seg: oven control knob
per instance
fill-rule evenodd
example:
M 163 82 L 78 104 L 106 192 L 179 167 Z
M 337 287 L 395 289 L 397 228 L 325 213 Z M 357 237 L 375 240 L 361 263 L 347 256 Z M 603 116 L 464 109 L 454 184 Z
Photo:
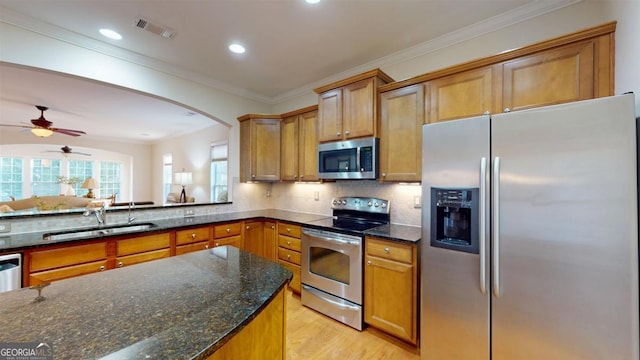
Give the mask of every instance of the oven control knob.
M 376 202 L 374 203 L 374 207 L 379 207 L 380 204 Z
M 347 203 L 347 201 L 346 200 L 342 200 L 341 203 L 342 205 L 346 205 Z
M 370 206 L 368 207 L 372 206 L 372 202 L 370 200 L 367 204 L 367 206 Z
M 381 206 L 382 208 L 386 208 L 387 204 L 386 206 L 386 203 L 382 203 Z

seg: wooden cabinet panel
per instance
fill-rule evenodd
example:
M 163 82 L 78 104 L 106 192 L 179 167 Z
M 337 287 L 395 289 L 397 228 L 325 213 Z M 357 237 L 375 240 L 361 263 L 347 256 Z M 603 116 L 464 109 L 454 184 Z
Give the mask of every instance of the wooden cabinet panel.
M 210 229 L 207 225 L 207 227 L 203 227 L 181 230 L 176 231 L 176 245 L 182 245 L 197 242 L 208 241 L 210 238 Z
M 106 270 L 107 266 L 107 259 L 99 261 L 63 267 L 51 270 L 47 270 L 34 272 L 31 272 L 29 276 L 29 286 L 39 284 L 39 283 L 55 281 L 82 275 L 98 272 Z
M 289 262 L 288 261 L 278 260 L 278 263 L 283 266 L 290 270 L 293 274 L 292 280 L 290 281 L 289 286 L 293 292 L 300 294 L 301 291 L 300 266 Z
M 380 181 L 421 181 L 422 126 L 425 120 L 424 111 L 425 98 L 423 83 L 381 93 L 380 98 L 380 107 L 381 111 L 380 122 Z
M 436 79 L 429 82 L 430 90 L 429 113 L 428 111 L 427 122 L 431 123 L 456 119 L 480 115 L 490 111 L 494 108 L 493 104 L 494 94 L 493 95 L 492 67 L 484 67 L 484 68 L 469 70 L 452 75 Z
M 503 79 L 503 106 L 511 111 L 594 98 L 595 61 L 594 54 L 596 45 L 593 39 L 555 49 L 548 50 L 502 63 Z M 501 112 L 505 109 L 495 109 Z
M 121 267 L 128 266 L 144 262 L 170 257 L 171 256 L 171 252 L 169 248 L 164 249 L 155 250 L 151 251 L 147 251 L 130 255 L 116 257 L 116 267 Z
M 275 261 L 277 260 L 277 250 L 278 246 L 277 241 L 277 236 L 276 223 L 272 221 L 265 221 L 264 224 L 263 245 L 264 243 L 263 252 L 263 256 L 268 259 Z
M 230 236 L 240 235 L 242 230 L 242 222 L 236 222 L 234 223 L 230 223 L 219 225 L 214 225 L 214 238 L 221 238 L 225 237 Z
M 264 256 L 263 231 L 263 223 L 260 221 L 248 221 L 244 223 L 245 227 L 244 236 L 244 250 L 260 256 Z
M 89 244 L 77 245 L 73 245 L 51 249 L 31 251 L 29 254 L 29 268 L 30 272 L 34 272 L 68 266 L 78 265 L 84 263 L 94 262 L 107 259 L 107 247 L 106 242 L 98 242 Z
M 318 108 L 319 108 L 318 119 L 318 141 L 321 142 L 337 141 L 342 139 L 342 107 L 342 89 L 333 89 L 335 90 L 328 91 L 319 95 Z
M 290 116 L 283 115 L 281 131 L 281 177 L 283 181 L 318 181 L 318 161 L 317 157 L 318 135 L 318 114 L 316 105 L 302 110 L 311 110 Z
M 251 181 L 276 181 L 280 180 L 280 146 L 274 146 L 274 144 L 280 144 L 280 121 L 279 117 L 268 116 L 268 118 L 262 118 L 250 114 L 239 118 L 240 124 L 240 138 L 241 142 L 240 165 L 240 181 L 244 182 Z
M 291 237 L 300 238 L 302 233 L 302 231 L 301 226 L 292 224 L 284 223 L 279 223 L 278 226 L 278 233 L 282 235 L 291 236 Z
M 119 240 L 116 243 L 116 256 L 123 256 L 161 249 L 169 249 L 170 245 L 170 233 L 161 233 L 152 235 L 136 237 L 127 239 Z
M 197 242 L 184 245 L 176 246 L 176 252 L 175 250 L 176 255 L 180 255 L 196 251 L 204 250 L 209 248 L 209 241 L 204 241 L 200 242 Z
M 278 250 L 278 259 L 289 262 L 298 265 L 302 264 L 301 263 L 301 256 L 300 252 L 294 251 L 283 247 L 279 247 Z
M 344 103 L 343 114 L 343 123 L 342 127 L 344 134 L 343 138 L 348 139 L 361 137 L 374 136 L 375 132 L 376 100 L 376 90 L 374 78 L 370 78 L 345 86 L 343 90 Z
M 418 312 L 418 272 L 417 245 L 404 244 L 383 239 L 366 237 L 365 242 L 364 298 L 364 315 L 366 323 L 413 344 L 417 344 Z
M 241 235 L 235 235 L 237 236 L 232 236 L 223 238 L 215 239 L 214 242 L 214 246 L 223 246 L 228 245 L 233 246 L 237 248 L 242 249 L 242 239 Z
M 281 125 L 281 179 L 284 181 L 297 181 L 299 164 L 298 163 L 299 158 L 298 123 L 298 115 L 283 118 Z

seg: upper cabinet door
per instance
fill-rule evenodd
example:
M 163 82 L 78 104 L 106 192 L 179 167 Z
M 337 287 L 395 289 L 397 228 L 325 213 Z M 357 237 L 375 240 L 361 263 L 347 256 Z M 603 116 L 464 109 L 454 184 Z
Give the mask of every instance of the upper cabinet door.
M 375 78 L 369 78 L 346 86 L 343 90 L 344 103 L 343 118 L 343 125 L 344 139 L 375 136 L 376 95 Z
M 421 181 L 421 165 L 422 127 L 424 120 L 424 109 L 425 97 L 423 83 L 381 93 L 380 98 L 380 181 L 405 181 L 410 182 Z
M 492 90 L 493 72 L 493 67 L 483 67 L 485 68 L 474 69 L 462 72 L 430 81 L 430 97 L 427 123 L 432 123 L 469 117 L 481 115 L 491 111 L 493 108 L 493 101 L 494 95 Z
M 342 139 L 342 123 L 343 119 L 342 110 L 342 89 L 336 89 L 334 90 L 328 91 L 319 95 L 318 136 L 320 142 L 337 141 Z
M 499 112 L 505 112 L 587 99 L 594 98 L 594 85 L 597 78 L 594 73 L 596 66 L 594 59 L 597 43 L 593 38 L 582 42 L 548 50 L 502 63 L 503 89 L 502 108 Z
M 281 125 L 281 179 L 284 181 L 298 181 L 299 164 L 298 162 L 299 156 L 299 140 L 298 142 L 299 127 L 298 116 L 291 116 L 283 119 Z
M 240 182 L 255 181 L 280 181 L 280 147 L 281 131 L 280 126 L 281 121 L 278 116 L 261 118 L 258 116 L 249 114 L 239 118 L 240 124 Z M 278 143 L 278 147 L 273 145 Z
M 299 157 L 298 164 L 298 173 L 299 181 L 319 181 L 318 172 L 318 111 L 311 111 L 298 116 L 299 137 L 298 138 Z

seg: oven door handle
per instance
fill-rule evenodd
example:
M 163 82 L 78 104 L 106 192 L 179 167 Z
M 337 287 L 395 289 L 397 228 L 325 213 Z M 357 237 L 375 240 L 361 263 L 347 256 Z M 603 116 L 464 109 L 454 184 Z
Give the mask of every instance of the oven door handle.
M 338 307 L 345 309 L 357 311 L 358 311 L 360 307 L 351 305 L 331 299 L 325 296 L 319 291 L 315 289 L 304 284 L 302 284 L 303 289 L 312 295 L 318 298 L 323 301 L 330 303 Z
M 311 230 L 304 229 L 303 234 L 321 241 L 328 241 L 333 242 L 344 245 L 360 246 L 361 242 L 359 238 L 356 240 L 347 240 L 336 237 L 331 236 L 331 234 L 318 232 Z

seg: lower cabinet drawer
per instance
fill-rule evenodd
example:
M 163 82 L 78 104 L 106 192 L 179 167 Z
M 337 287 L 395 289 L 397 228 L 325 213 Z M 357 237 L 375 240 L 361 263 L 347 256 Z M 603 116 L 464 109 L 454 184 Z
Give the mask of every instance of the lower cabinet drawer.
M 202 242 L 195 243 L 184 245 L 176 246 L 176 255 L 179 255 L 196 251 L 207 249 L 209 248 L 209 243 L 208 241 L 204 241 Z
M 176 244 L 181 245 L 199 242 L 204 241 L 208 241 L 210 236 L 209 235 L 209 227 L 202 227 L 196 228 L 176 231 Z
M 105 259 L 104 261 L 100 261 L 66 267 L 50 270 L 36 272 L 32 272 L 29 277 L 29 284 L 34 285 L 46 282 L 54 281 L 97 272 L 104 271 L 107 266 L 107 262 Z
M 31 272 L 46 270 L 62 267 L 72 267 L 81 264 L 106 260 L 107 256 L 107 247 L 105 242 L 98 242 L 98 243 L 78 245 L 74 245 L 66 247 L 44 250 L 30 252 L 30 261 L 29 268 Z
M 169 252 L 170 242 L 170 233 L 161 233 L 163 234 L 158 234 L 138 237 L 120 240 L 117 241 L 116 246 L 116 256 L 123 256 L 146 252 L 154 250 L 165 249 Z
M 301 280 L 300 275 L 301 273 L 300 266 L 298 265 L 287 262 L 288 261 L 279 260 L 278 263 L 283 266 L 290 270 L 293 274 L 292 280 L 290 281 L 289 286 L 292 290 L 293 291 L 299 294 L 300 294 L 301 290 Z
M 137 254 L 120 257 L 116 257 L 116 267 L 122 267 L 144 262 L 158 259 L 165 258 L 170 256 L 170 249 L 169 248 L 165 249 L 157 250 Z
M 290 250 L 285 248 L 279 247 L 278 250 L 278 258 L 285 261 L 293 263 L 297 265 L 301 265 L 301 254 L 298 252 Z

